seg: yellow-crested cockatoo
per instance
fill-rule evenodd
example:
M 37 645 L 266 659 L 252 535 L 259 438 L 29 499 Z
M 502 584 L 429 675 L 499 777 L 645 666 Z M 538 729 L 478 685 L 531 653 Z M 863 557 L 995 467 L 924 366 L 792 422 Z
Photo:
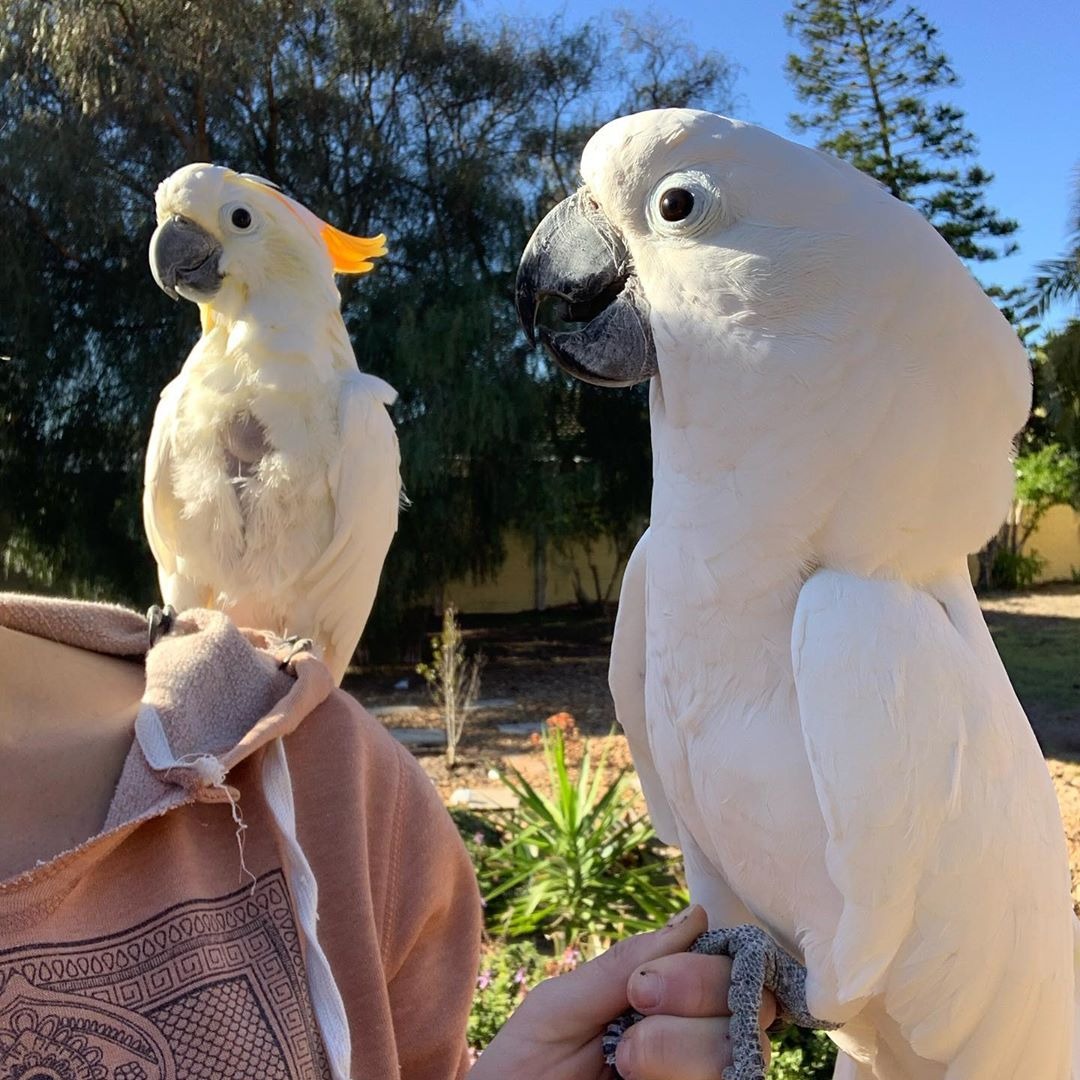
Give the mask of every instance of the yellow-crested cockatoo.
M 264 180 L 210 164 L 191 164 L 167 177 L 156 193 L 157 226 L 150 244 L 150 264 L 161 289 L 199 305 L 203 332 L 176 379 L 164 389 L 154 420 L 145 469 L 144 520 L 165 603 L 179 610 L 199 606 L 223 609 L 240 625 L 269 630 L 284 637 L 312 639 L 339 682 L 370 613 L 384 559 L 396 528 L 401 490 L 398 441 L 387 408 L 397 397 L 387 382 L 359 370 L 340 311 L 334 273 L 364 273 L 385 250 L 384 237 L 358 238 L 336 230 Z
M 920 215 L 849 165 L 752 126 L 697 110 L 659 110 L 618 119 L 594 134 L 582 158 L 583 187 L 543 219 L 518 271 L 518 306 L 523 324 L 571 374 L 601 385 L 624 386 L 649 379 L 654 478 L 651 521 L 626 570 L 612 650 L 610 684 L 658 833 L 683 849 L 692 897 L 707 907 L 713 928 L 758 927 L 735 933 L 732 997 L 736 1080 L 762 1076 L 755 1017 L 763 980 L 789 994 L 794 960 L 805 964 L 805 1001 L 781 1003 L 794 1015 L 842 1025 L 831 1035 L 844 1051 L 836 1076 L 862 1080 L 1063 1080 L 1080 1075 L 1077 1065 L 1076 930 L 1062 822 L 1043 757 L 990 638 L 971 586 L 966 557 L 994 533 L 1010 504 L 1012 443 L 1030 408 L 1031 375 L 1017 336 L 948 246 Z

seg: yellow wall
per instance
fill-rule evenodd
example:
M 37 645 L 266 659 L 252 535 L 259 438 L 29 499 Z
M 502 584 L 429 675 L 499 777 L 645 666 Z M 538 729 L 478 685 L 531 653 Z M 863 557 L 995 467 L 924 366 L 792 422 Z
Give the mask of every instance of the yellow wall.
M 542 579 L 543 602 L 539 603 L 533 539 L 512 532 L 506 538 L 507 558 L 498 574 L 485 582 L 457 581 L 447 586 L 443 598 L 465 613 L 511 613 L 574 603 L 578 598 L 575 586 L 575 573 L 589 598 L 596 598 L 591 565 L 595 566 L 605 589 L 618 562 L 614 546 L 606 537 L 594 542 L 587 548 L 577 544 L 565 552 L 548 545 Z M 1060 504 L 1049 510 L 1024 547 L 1027 552 L 1035 551 L 1047 561 L 1038 582 L 1071 580 L 1073 567 L 1080 572 L 1080 513 Z M 617 601 L 621 574 L 620 568 L 609 598 Z M 977 579 L 977 561 L 973 555 L 969 560 L 973 581 Z
M 497 574 L 489 580 L 476 582 L 466 579 L 450 583 L 444 590 L 444 600 L 466 613 L 510 613 L 571 604 L 578 600 L 576 581 L 583 587 L 586 596 L 595 600 L 596 589 L 592 569 L 596 568 L 602 590 L 606 590 L 614 574 L 615 578 L 609 599 L 617 600 L 621 574 L 614 545 L 606 537 L 593 541 L 588 547 L 578 544 L 563 550 L 548 544 L 543 570 L 537 575 L 534 540 L 513 532 L 505 537 L 506 560 Z
M 504 564 L 495 576 L 488 580 L 475 583 L 468 579 L 452 582 L 444 588 L 444 603 L 453 603 L 461 611 L 467 613 L 510 613 L 535 609 L 533 544 L 531 538 L 527 540 L 516 533 L 510 533 L 504 539 L 507 555 Z
M 1080 515 L 1069 506 L 1057 505 L 1048 510 L 1025 546 L 1026 553 L 1036 552 L 1047 562 L 1038 579 L 1039 582 L 1071 580 L 1073 570 L 1080 572 Z

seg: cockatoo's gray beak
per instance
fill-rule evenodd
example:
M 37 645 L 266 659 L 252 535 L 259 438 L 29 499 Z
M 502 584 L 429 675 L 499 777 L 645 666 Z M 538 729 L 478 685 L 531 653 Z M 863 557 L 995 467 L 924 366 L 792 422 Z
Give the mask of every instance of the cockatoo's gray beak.
M 531 343 L 539 339 L 562 369 L 584 381 L 605 386 L 628 386 L 646 380 L 658 372 L 655 347 L 649 321 L 649 308 L 622 237 L 586 191 L 580 191 L 557 205 L 538 226 L 524 251 L 517 275 L 516 304 L 520 321 Z
M 152 236 L 149 255 L 152 273 L 159 287 L 175 300 L 182 296 L 195 302 L 202 302 L 209 299 L 217 292 L 222 280 L 219 264 L 222 249 L 220 243 L 198 224 L 183 216 L 173 216 L 159 225 Z

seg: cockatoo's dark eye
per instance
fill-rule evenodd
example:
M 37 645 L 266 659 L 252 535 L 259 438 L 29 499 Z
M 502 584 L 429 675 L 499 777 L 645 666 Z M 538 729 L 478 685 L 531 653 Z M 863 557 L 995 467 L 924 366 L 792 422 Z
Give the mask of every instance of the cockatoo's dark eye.
M 695 201 L 692 193 L 686 189 L 677 187 L 666 190 L 662 195 L 659 204 L 660 215 L 666 221 L 673 222 L 683 220 L 689 216 L 693 210 Z
M 724 203 L 717 185 L 709 175 L 702 170 L 692 169 L 669 174 L 658 181 L 649 194 L 646 206 L 646 219 L 651 229 L 658 235 L 681 241 L 696 235 L 721 223 L 724 218 Z
M 240 230 L 245 230 L 249 228 L 252 222 L 252 216 L 249 210 L 244 207 L 237 207 L 232 211 L 230 219 L 233 226 Z

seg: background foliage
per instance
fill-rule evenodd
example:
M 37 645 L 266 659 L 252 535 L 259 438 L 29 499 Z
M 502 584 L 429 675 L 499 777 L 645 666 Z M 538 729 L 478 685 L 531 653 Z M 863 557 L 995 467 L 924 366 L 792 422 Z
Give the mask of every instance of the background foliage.
M 0 208 L 7 226 L 7 258 L 0 263 L 0 555 L 8 583 L 147 604 L 156 592 L 138 512 L 143 454 L 156 395 L 177 370 L 198 332 L 194 310 L 173 307 L 153 285 L 145 263 L 154 188 L 186 161 L 210 159 L 265 175 L 345 229 L 388 232 L 392 248 L 375 275 L 342 284 L 345 313 L 363 367 L 388 378 L 402 394 L 395 411 L 413 510 L 404 515 L 366 641 L 376 652 L 397 650 L 403 612 L 431 601 L 451 578 L 491 573 L 501 562 L 505 531 L 516 528 L 542 544 L 609 536 L 625 556 L 648 513 L 649 454 L 645 391 L 605 392 L 569 380 L 527 350 L 513 320 L 512 277 L 528 232 L 547 208 L 575 186 L 577 156 L 587 136 L 607 118 L 634 108 L 683 104 L 729 109 L 736 69 L 720 55 L 699 52 L 668 19 L 609 15 L 604 22 L 471 23 L 456 0 L 187 0 L 0 0 Z M 892 0 L 797 0 L 787 18 L 795 46 L 788 72 L 807 107 L 793 125 L 868 171 L 923 211 L 962 256 L 981 260 L 1008 248 L 1015 224 L 985 203 L 988 181 L 961 112 L 940 98 L 957 79 L 927 17 Z M 1044 428 L 1075 449 L 1080 396 L 1075 327 L 1047 340 L 1038 356 Z M 1009 300 L 1019 314 L 1076 295 L 1075 228 L 1061 257 L 1043 263 L 1030 298 Z
M 1007 240 L 1018 228 L 1018 222 L 1003 218 L 984 202 L 992 176 L 975 162 L 976 141 L 961 110 L 940 98 L 939 92 L 957 84 L 958 78 L 937 41 L 938 30 L 918 8 L 890 0 L 796 0 L 784 20 L 804 51 L 788 55 L 787 71 L 797 95 L 810 109 L 790 118 L 796 132 L 818 131 L 818 145 L 878 179 L 896 197 L 915 205 L 963 259 L 987 260 L 1016 250 Z
M 265 175 L 342 229 L 389 234 L 391 254 L 363 282 L 341 281 L 345 312 L 362 367 L 385 377 L 401 392 L 395 411 L 412 511 L 403 515 L 369 637 L 387 636 L 404 608 L 430 598 L 447 579 L 496 567 L 508 526 L 557 538 L 602 528 L 616 535 L 639 531 L 648 501 L 648 420 L 642 391 L 607 396 L 556 373 L 524 347 L 512 306 L 512 277 L 529 232 L 544 211 L 576 185 L 576 159 L 588 133 L 619 111 L 651 104 L 727 105 L 733 73 L 722 56 L 700 53 L 657 23 L 517 23 L 512 27 L 470 23 L 455 0 L 190 0 L 0 0 L 0 211 L 11 225 L 0 273 L 0 402 L 0 543 L 8 569 L 35 586 L 148 603 L 156 594 L 139 515 L 142 458 L 157 394 L 178 369 L 198 331 L 193 307 L 174 308 L 152 283 L 146 261 L 156 184 L 187 161 L 210 160 Z

